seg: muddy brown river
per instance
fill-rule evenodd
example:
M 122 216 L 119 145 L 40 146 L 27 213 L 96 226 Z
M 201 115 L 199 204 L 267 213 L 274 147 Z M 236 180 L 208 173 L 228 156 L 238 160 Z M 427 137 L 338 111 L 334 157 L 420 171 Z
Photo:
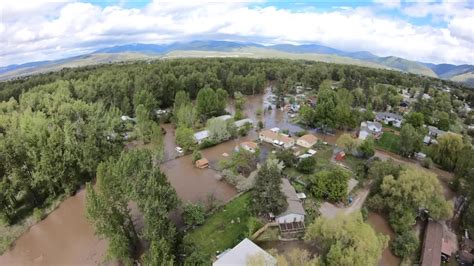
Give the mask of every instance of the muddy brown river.
M 100 240 L 94 235 L 94 231 L 85 218 L 85 191 L 81 190 L 74 196 L 67 199 L 45 219 L 32 227 L 16 240 L 12 248 L 0 256 L 0 265 L 59 265 L 63 266 L 74 265 L 96 265 L 102 263 L 106 248 L 106 241 Z M 236 145 L 242 141 L 256 138 L 257 134 L 254 130 L 246 137 L 229 141 L 202 151 L 203 156 L 210 161 L 211 169 L 198 169 L 193 166 L 190 154 L 175 159 L 178 155 L 175 150 L 174 129 L 171 124 L 166 124 L 162 127 L 167 131 L 164 137 L 165 147 L 164 158 L 165 162 L 160 167 L 176 190 L 179 197 L 183 202 L 190 201 L 194 202 L 199 201 L 205 202 L 210 195 L 219 201 L 225 202 L 235 196 L 237 192 L 233 187 L 217 179 L 218 172 L 214 170 L 219 160 L 225 159 L 224 153 L 230 154 Z M 263 95 L 248 96 L 245 105 L 245 114 L 254 121 L 262 120 L 266 128 L 278 127 L 282 129 L 287 129 L 292 133 L 303 130 L 302 128 L 289 122 L 288 113 L 276 109 L 273 105 L 272 111 L 267 109 L 272 92 L 267 88 Z M 384 218 L 372 213 L 369 217 L 369 222 L 377 231 L 389 235 L 393 234 Z M 384 253 L 380 265 L 398 265 L 400 260 L 387 249 Z M 325 135 L 310 131 L 324 141 L 334 144 L 342 132 L 338 131 L 335 135 Z M 265 110 L 264 114 L 258 118 L 256 114 L 258 109 Z M 234 109 L 231 102 L 227 110 L 233 114 Z

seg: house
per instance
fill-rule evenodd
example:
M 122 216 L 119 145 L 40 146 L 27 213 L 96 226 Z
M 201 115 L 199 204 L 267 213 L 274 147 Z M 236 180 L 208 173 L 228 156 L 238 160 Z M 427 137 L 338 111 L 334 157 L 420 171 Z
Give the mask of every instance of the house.
M 282 213 L 276 216 L 275 220 L 279 225 L 281 231 L 294 230 L 299 230 L 304 229 L 305 209 L 304 211 L 303 205 L 296 192 L 294 188 L 290 183 L 288 179 L 282 177 L 281 189 L 286 198 L 288 205 L 287 209 Z
M 194 134 L 194 138 L 197 143 L 200 144 L 206 139 L 209 137 L 209 132 L 208 130 L 205 130 L 197 132 Z
M 436 139 L 440 136 L 446 133 L 446 131 L 441 130 L 436 127 L 432 126 L 427 126 L 428 130 L 428 131 L 427 135 L 424 136 L 423 141 L 426 144 L 437 143 L 437 141 Z
M 278 147 L 287 148 L 289 148 L 295 145 L 295 140 L 287 135 L 275 132 L 271 130 L 264 130 L 259 133 L 259 138 L 260 140 L 274 145 Z
M 263 256 L 263 262 L 262 266 L 273 266 L 277 264 L 277 260 L 272 256 L 247 238 L 246 238 L 233 248 L 224 252 L 217 256 L 217 260 L 213 264 L 213 266 L 230 266 L 228 265 L 237 266 L 247 266 L 249 261 L 252 257 Z
M 198 160 L 195 162 L 195 166 L 200 169 L 208 168 L 209 166 L 209 161 L 205 158 L 201 158 L 203 159 Z
M 368 121 L 364 121 L 366 122 L 361 122 L 360 126 L 359 135 L 359 139 L 364 140 L 368 137 L 371 136 L 377 139 L 381 136 L 382 132 L 382 126 L 380 123 L 376 122 Z
M 247 124 L 249 124 L 253 126 L 254 124 L 252 120 L 247 118 L 240 120 L 234 122 L 234 125 L 238 128 L 240 128 L 246 125 Z
M 307 134 L 297 139 L 297 140 L 296 144 L 305 148 L 310 148 L 317 143 L 318 139 L 317 137 L 311 134 Z
M 379 122 L 383 122 L 386 124 L 390 124 L 396 127 L 400 128 L 403 120 L 403 117 L 400 115 L 388 112 L 379 112 L 378 114 L 377 112 L 375 119 Z
M 246 141 L 239 144 L 240 148 L 244 148 L 243 149 L 248 151 L 252 153 L 255 153 L 258 147 L 258 144 L 254 142 L 250 141 Z

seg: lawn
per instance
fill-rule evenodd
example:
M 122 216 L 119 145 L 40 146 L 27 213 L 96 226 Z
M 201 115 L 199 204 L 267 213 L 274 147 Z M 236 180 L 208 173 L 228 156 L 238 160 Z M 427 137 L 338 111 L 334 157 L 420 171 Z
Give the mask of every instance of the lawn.
M 401 137 L 391 132 L 384 132 L 381 138 L 375 142 L 376 147 L 381 149 L 395 153 L 399 153 L 400 138 Z
M 221 252 L 236 245 L 244 236 L 247 231 L 247 222 L 251 214 L 249 209 L 251 198 L 250 193 L 245 193 L 227 204 L 218 210 L 209 217 L 202 226 L 198 227 L 189 233 L 187 237 L 197 246 L 197 248 L 205 254 L 212 256 L 218 251 Z

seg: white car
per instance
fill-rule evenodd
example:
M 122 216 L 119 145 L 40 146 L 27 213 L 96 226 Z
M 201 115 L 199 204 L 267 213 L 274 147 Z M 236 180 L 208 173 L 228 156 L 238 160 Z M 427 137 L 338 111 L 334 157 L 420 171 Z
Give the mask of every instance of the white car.
M 182 153 L 185 151 L 180 147 L 176 147 L 175 149 L 178 153 Z

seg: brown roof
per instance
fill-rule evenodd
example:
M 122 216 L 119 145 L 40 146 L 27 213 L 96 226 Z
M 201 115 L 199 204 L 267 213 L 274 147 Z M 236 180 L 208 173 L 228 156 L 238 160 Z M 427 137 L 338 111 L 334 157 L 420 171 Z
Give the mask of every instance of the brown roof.
M 262 135 L 268 138 L 272 138 L 270 139 L 281 141 L 285 143 L 290 143 L 293 139 L 287 136 L 282 134 L 276 133 L 270 130 L 264 130 L 260 132 L 260 135 Z
M 250 141 L 246 141 L 244 142 L 243 142 L 239 145 L 244 146 L 246 146 L 250 148 L 255 149 L 258 147 L 258 144 L 254 142 Z
M 288 179 L 282 177 L 281 182 L 282 180 L 281 186 L 281 190 L 286 197 L 286 198 L 288 205 L 287 209 L 282 213 L 278 215 L 280 217 L 289 214 L 298 214 L 305 215 L 305 211 L 301 202 L 297 195 L 297 194 L 294 188 L 290 183 Z
M 304 135 L 297 140 L 303 140 L 312 145 L 316 143 L 318 140 L 319 139 L 315 136 L 311 134 L 308 134 Z
M 421 261 L 421 266 L 439 266 L 441 263 L 441 251 L 442 245 L 443 229 L 442 225 L 438 223 L 433 221 L 429 221 L 426 228 L 425 233 Z
M 203 167 L 207 166 L 209 162 L 206 158 L 202 158 L 202 159 L 196 161 L 196 167 Z

